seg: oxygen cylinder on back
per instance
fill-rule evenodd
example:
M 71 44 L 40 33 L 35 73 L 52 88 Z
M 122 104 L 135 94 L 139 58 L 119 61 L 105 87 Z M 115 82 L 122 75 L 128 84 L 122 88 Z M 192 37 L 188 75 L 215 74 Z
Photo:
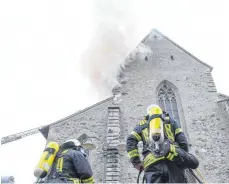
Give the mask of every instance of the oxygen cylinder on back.
M 51 168 L 54 161 L 56 155 L 59 150 L 59 144 L 55 142 L 49 142 L 44 150 L 37 166 L 34 171 L 34 175 L 38 178 L 42 178 L 46 177 L 46 176 Z
M 156 118 L 152 120 L 151 120 L 149 125 L 150 133 L 150 140 L 154 142 L 163 142 L 164 140 L 163 125 L 163 123 L 160 118 Z
M 150 141 L 153 147 L 154 147 L 153 150 L 157 152 L 159 152 L 160 151 L 159 144 L 163 142 L 164 140 L 164 134 L 163 123 L 160 117 L 157 117 L 150 120 L 149 125 L 149 135 Z M 158 115 L 162 114 L 162 112 L 161 108 L 151 108 L 149 112 L 149 116 L 155 115 L 160 114 Z

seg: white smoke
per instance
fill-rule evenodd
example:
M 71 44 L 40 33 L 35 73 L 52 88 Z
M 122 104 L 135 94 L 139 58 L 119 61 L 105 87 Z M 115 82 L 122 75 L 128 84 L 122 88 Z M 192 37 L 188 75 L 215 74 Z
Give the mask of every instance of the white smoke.
M 127 9 L 131 3 L 123 4 L 123 1 L 101 0 L 103 1 L 94 1 L 93 8 L 93 21 L 94 23 L 92 36 L 91 40 L 87 49 L 83 54 L 81 60 L 81 69 L 84 75 L 89 78 L 90 82 L 97 91 L 102 98 L 112 95 L 112 89 L 119 84 L 117 77 L 122 67 L 124 67 L 127 61 L 126 58 L 130 53 L 138 44 L 142 40 L 138 36 L 137 26 L 134 20 L 131 16 Z

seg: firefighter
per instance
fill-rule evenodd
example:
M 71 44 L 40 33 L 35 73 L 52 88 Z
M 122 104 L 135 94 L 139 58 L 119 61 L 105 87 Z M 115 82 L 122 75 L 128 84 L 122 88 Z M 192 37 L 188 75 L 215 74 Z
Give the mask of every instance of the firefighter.
M 46 182 L 49 183 L 72 183 L 76 184 L 83 183 L 94 183 L 93 173 L 92 172 L 91 167 L 86 158 L 86 156 L 82 147 L 79 141 L 75 139 L 72 139 L 65 142 L 65 143 L 61 145 L 59 150 L 56 156 L 51 170 L 50 173 L 47 178 L 48 178 Z
M 196 169 L 199 164 L 198 160 L 192 155 L 188 151 L 188 143 L 186 138 L 178 122 L 168 116 L 168 114 L 162 112 L 161 108 L 157 105 L 152 105 L 147 108 L 147 114 L 135 127 L 127 139 L 126 149 L 131 162 L 136 169 L 140 170 L 144 169 L 145 173 L 146 183 L 182 183 L 186 182 L 184 176 L 183 169 L 187 168 Z M 158 155 L 150 149 L 150 142 L 151 140 L 149 135 L 151 131 L 149 126 L 151 121 L 157 119 L 161 120 L 158 122 L 162 122 L 162 126 L 158 125 L 157 124 L 157 128 L 162 128 L 161 135 L 163 141 L 160 148 L 163 149 L 160 153 L 164 153 Z M 137 144 L 141 141 L 143 142 L 143 149 L 142 153 L 143 157 L 143 162 L 141 162 Z M 158 141 L 161 140 L 157 137 L 156 137 Z

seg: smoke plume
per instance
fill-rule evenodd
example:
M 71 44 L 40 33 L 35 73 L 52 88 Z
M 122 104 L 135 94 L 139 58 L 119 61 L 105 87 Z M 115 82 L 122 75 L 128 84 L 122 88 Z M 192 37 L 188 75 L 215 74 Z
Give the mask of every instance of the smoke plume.
M 89 79 L 92 85 L 98 93 L 100 98 L 104 98 L 112 95 L 112 90 L 115 86 L 120 85 L 117 79 L 117 77 L 122 67 L 126 65 L 128 61 L 126 59 L 130 53 L 137 45 L 141 41 L 138 37 L 137 32 L 137 26 L 129 13 L 128 14 L 127 8 L 129 8 L 128 4 L 124 4 L 120 1 L 111 1 L 104 0 L 102 1 L 94 1 L 93 8 L 93 21 L 94 23 L 92 36 L 88 47 L 82 56 L 81 61 L 81 70 L 85 76 Z

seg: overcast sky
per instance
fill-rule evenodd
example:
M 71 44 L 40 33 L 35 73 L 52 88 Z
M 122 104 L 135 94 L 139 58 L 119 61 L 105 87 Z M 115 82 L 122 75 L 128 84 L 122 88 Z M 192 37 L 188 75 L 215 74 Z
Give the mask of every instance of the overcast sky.
M 146 1 L 142 0 L 136 1 L 115 1 L 109 6 L 101 4 L 101 1 L 74 1 L 42 0 L 36 1 L 26 0 L 14 1 L 8 0 L 0 2 L 0 81 L 1 85 L 0 98 L 1 124 L 0 135 L 4 136 L 54 122 L 98 101 L 96 92 L 92 90 L 90 82 L 81 71 L 80 60 L 81 55 L 88 47 L 96 25 L 109 14 L 107 21 L 112 23 L 116 18 L 117 14 L 110 13 L 113 7 L 124 15 L 128 15 L 132 20 L 137 31 L 133 38 L 141 39 L 154 27 L 203 61 L 214 67 L 213 76 L 219 93 L 229 94 L 228 78 L 229 80 L 228 63 L 229 57 L 226 53 L 229 41 L 228 12 L 228 0 L 185 0 L 170 0 Z M 1 171 L 2 174 L 12 174 L 18 177 L 18 181 L 22 181 L 23 176 L 28 173 L 30 182 L 32 177 L 31 170 L 36 163 L 45 142 L 39 134 L 17 142 L 2 146 L 1 159 L 7 169 Z M 18 152 L 16 156 L 11 155 L 12 148 L 29 147 L 32 143 L 36 144 L 33 149 L 36 154 L 31 153 L 28 149 L 22 153 Z M 25 172 L 21 172 L 19 159 L 24 155 L 31 161 Z M 9 159 L 3 159 L 2 155 L 6 158 L 10 158 L 15 165 L 6 166 Z

